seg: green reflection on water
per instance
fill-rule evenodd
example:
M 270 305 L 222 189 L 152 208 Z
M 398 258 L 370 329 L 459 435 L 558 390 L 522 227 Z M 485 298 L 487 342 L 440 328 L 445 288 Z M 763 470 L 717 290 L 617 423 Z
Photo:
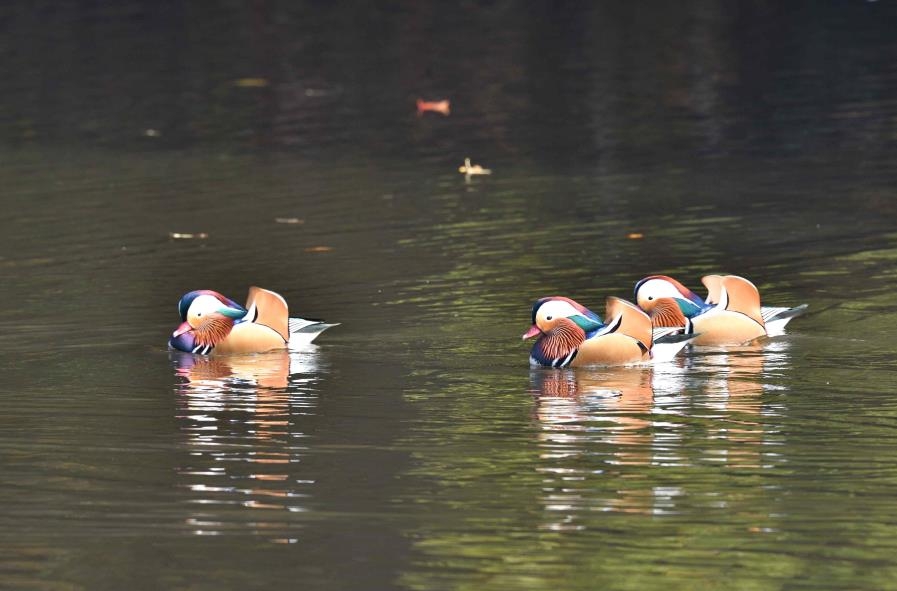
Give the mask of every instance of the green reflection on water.
M 408 503 L 417 523 L 405 531 L 413 543 L 413 565 L 399 580 L 410 588 L 529 589 L 724 589 L 841 588 L 848 583 L 865 589 L 887 586 L 897 572 L 891 557 L 897 538 L 887 524 L 897 455 L 880 441 L 892 432 L 897 411 L 892 401 L 867 409 L 891 374 L 893 314 L 881 314 L 892 294 L 881 277 L 867 270 L 892 265 L 895 254 L 891 248 L 866 249 L 828 233 L 821 247 L 834 255 L 824 262 L 782 258 L 779 244 L 794 220 L 787 216 L 772 224 L 763 210 L 722 216 L 711 206 L 695 218 L 607 213 L 607 201 L 596 195 L 575 213 L 591 222 L 570 221 L 570 197 L 556 197 L 558 216 L 546 219 L 536 196 L 523 187 L 507 193 L 482 190 L 476 220 L 452 221 L 451 211 L 438 212 L 432 230 L 402 247 L 443 254 L 449 265 L 402 285 L 391 305 L 417 307 L 433 326 L 413 361 L 425 386 L 404 393 L 422 416 L 402 442 L 414 453 L 401 502 Z M 759 348 L 692 352 L 672 368 L 530 373 L 526 368 L 527 345 L 519 343 L 533 298 L 559 291 L 598 309 L 605 295 L 623 295 L 646 266 L 670 259 L 663 271 L 694 279 L 708 271 L 740 271 L 738 260 L 715 248 L 742 225 L 752 228 L 751 242 L 736 247 L 750 252 L 760 288 L 772 305 L 811 303 L 811 315 L 794 321 L 790 335 Z M 645 233 L 645 240 L 626 241 L 625 232 L 634 226 Z M 855 267 L 864 264 L 869 283 L 856 286 Z

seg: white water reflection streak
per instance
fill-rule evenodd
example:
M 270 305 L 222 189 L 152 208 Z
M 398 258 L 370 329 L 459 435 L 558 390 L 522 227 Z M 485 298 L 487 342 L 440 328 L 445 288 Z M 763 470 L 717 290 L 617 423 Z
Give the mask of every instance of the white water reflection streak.
M 542 502 L 546 513 L 545 530 L 582 530 L 583 512 L 604 511 L 661 516 L 687 513 L 715 507 L 716 493 L 701 484 L 709 479 L 708 470 L 758 470 L 775 468 L 781 461 L 771 448 L 781 442 L 775 422 L 779 409 L 763 395 L 776 390 L 775 378 L 778 371 L 789 364 L 787 340 L 771 340 L 759 345 L 725 349 L 695 349 L 674 363 L 655 366 L 564 370 L 544 368 L 532 369 L 529 388 L 535 400 L 535 415 L 541 428 L 538 436 L 541 450 L 537 471 L 544 476 Z M 682 479 L 683 472 L 693 476 Z
M 305 501 L 313 494 L 315 481 L 303 468 L 303 459 L 308 449 L 305 422 L 315 413 L 316 394 L 311 385 L 317 381 L 320 371 L 317 347 L 298 352 L 276 351 L 262 354 L 207 357 L 171 352 L 176 375 L 180 380 L 176 415 L 189 452 L 189 461 L 178 468 L 184 487 L 194 493 L 190 503 L 194 506 L 185 522 L 198 535 L 250 532 L 268 537 L 275 542 L 288 543 L 296 540 L 296 529 L 301 526 L 292 515 L 306 511 Z

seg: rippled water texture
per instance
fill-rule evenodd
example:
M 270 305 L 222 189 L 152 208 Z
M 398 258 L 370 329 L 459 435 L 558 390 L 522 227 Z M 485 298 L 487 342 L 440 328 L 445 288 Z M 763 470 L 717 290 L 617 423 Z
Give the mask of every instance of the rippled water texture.
M 3 211 L 0 256 L 0 589 L 92 589 L 886 589 L 897 582 L 897 416 L 893 297 L 897 248 L 897 48 L 893 3 L 883 1 L 831 3 L 566 4 L 509 2 L 412 3 L 221 2 L 215 6 L 181 3 L 20 2 L 0 7 L 0 171 Z M 660 271 L 696 287 L 707 272 L 750 276 L 769 305 L 810 304 L 785 335 L 754 346 L 692 350 L 664 367 L 578 370 L 529 369 L 523 334 L 536 297 L 564 294 L 600 311 L 607 295 L 631 298 L 635 280 Z M 342 323 L 302 353 L 202 358 L 168 352 L 165 339 L 179 322 L 174 304 L 185 291 L 210 287 L 241 301 L 252 284 L 283 293 L 296 314 Z M 451 115 L 415 114 L 415 99 L 451 99 Z M 457 171 L 466 156 L 494 174 L 467 179 Z

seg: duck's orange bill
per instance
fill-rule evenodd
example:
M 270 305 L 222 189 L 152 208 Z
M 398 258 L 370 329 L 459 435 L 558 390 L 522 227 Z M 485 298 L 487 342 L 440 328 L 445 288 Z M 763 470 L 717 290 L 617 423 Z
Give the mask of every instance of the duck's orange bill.
M 184 322 L 173 332 L 172 337 L 175 338 L 194 329 L 188 322 Z
M 525 340 L 531 338 L 540 334 L 541 330 L 536 325 L 532 325 L 527 332 L 522 335 L 522 339 Z

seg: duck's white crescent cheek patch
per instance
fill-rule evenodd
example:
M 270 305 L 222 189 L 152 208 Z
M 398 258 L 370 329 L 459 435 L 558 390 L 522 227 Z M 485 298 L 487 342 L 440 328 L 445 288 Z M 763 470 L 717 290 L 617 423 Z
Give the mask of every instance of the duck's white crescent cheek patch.
M 543 319 L 547 319 L 550 315 L 552 319 L 572 316 L 580 313 L 579 311 L 567 302 L 561 301 L 548 301 L 539 310 L 539 316 Z
M 650 297 L 656 298 L 665 297 L 682 297 L 682 294 L 673 285 L 663 280 L 655 279 L 647 282 L 639 289 L 638 298 L 643 299 Z
M 215 297 L 208 295 L 201 295 L 194 299 L 189 308 L 188 314 L 208 313 L 213 312 L 222 306 L 221 302 Z

